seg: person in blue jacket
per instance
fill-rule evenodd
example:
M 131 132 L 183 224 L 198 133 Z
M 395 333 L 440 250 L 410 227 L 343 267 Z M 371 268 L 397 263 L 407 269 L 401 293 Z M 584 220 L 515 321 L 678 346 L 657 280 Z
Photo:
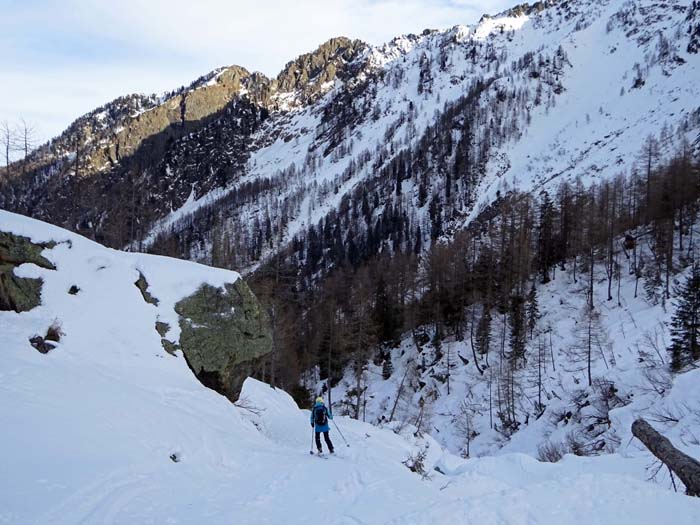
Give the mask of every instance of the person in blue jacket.
M 323 432 L 324 439 L 328 448 L 330 453 L 334 454 L 334 447 L 329 437 L 330 426 L 329 428 L 328 420 L 333 418 L 332 414 L 325 405 L 323 398 L 319 396 L 316 401 L 311 411 L 310 422 L 315 431 L 315 440 L 317 448 L 319 454 L 322 454 L 322 446 L 320 436 Z

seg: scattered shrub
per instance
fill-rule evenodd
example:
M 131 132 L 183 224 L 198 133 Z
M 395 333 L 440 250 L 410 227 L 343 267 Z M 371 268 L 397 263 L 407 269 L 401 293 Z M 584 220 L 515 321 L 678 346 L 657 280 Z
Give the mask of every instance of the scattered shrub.
M 541 462 L 546 462 L 555 463 L 561 460 L 565 454 L 569 452 L 569 451 L 566 445 L 562 443 L 553 443 L 548 441 L 538 445 L 538 460 Z
M 414 454 L 410 454 L 407 459 L 402 462 L 408 468 L 413 472 L 418 474 L 425 478 L 429 475 L 426 470 L 425 461 L 427 457 L 427 451 L 428 450 L 424 449 Z

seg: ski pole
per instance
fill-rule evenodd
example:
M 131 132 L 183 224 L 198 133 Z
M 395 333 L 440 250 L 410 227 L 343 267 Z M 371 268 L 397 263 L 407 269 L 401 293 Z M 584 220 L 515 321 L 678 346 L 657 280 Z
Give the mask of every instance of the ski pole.
M 313 455 L 314 434 L 314 428 L 312 428 L 311 431 L 311 445 L 309 453 L 312 455 Z
M 347 447 L 350 447 L 350 444 L 349 444 L 340 430 L 337 424 L 334 420 L 332 420 L 337 430 L 341 436 Z

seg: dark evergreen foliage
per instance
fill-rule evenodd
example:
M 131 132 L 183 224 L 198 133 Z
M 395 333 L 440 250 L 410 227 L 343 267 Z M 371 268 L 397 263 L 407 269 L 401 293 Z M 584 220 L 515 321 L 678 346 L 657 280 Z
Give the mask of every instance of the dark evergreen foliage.
M 690 273 L 683 283 L 677 287 L 676 292 L 678 298 L 677 306 L 671 324 L 671 332 L 672 340 L 669 350 L 671 357 L 671 367 L 674 371 L 678 371 L 690 364 L 700 359 L 700 264 L 695 263 L 692 267 Z

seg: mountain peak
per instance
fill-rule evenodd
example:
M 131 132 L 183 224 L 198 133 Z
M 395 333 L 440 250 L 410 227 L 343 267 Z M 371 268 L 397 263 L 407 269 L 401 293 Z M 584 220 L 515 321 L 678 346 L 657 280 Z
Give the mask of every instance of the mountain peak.
M 356 59 L 369 45 L 359 40 L 352 40 L 346 37 L 341 36 L 329 39 L 312 52 L 303 54 L 294 60 L 287 63 L 276 79 L 277 89 L 281 92 L 301 91 L 304 99 L 318 92 L 324 83 L 332 81 L 336 78 L 343 80 L 348 76 L 348 65 Z
M 529 16 L 533 14 L 536 14 L 546 9 L 559 3 L 559 0 L 546 0 L 542 1 L 538 1 L 533 3 L 528 3 L 528 2 L 516 5 L 494 16 L 484 15 L 481 19 L 488 18 L 515 17 L 522 16 Z

